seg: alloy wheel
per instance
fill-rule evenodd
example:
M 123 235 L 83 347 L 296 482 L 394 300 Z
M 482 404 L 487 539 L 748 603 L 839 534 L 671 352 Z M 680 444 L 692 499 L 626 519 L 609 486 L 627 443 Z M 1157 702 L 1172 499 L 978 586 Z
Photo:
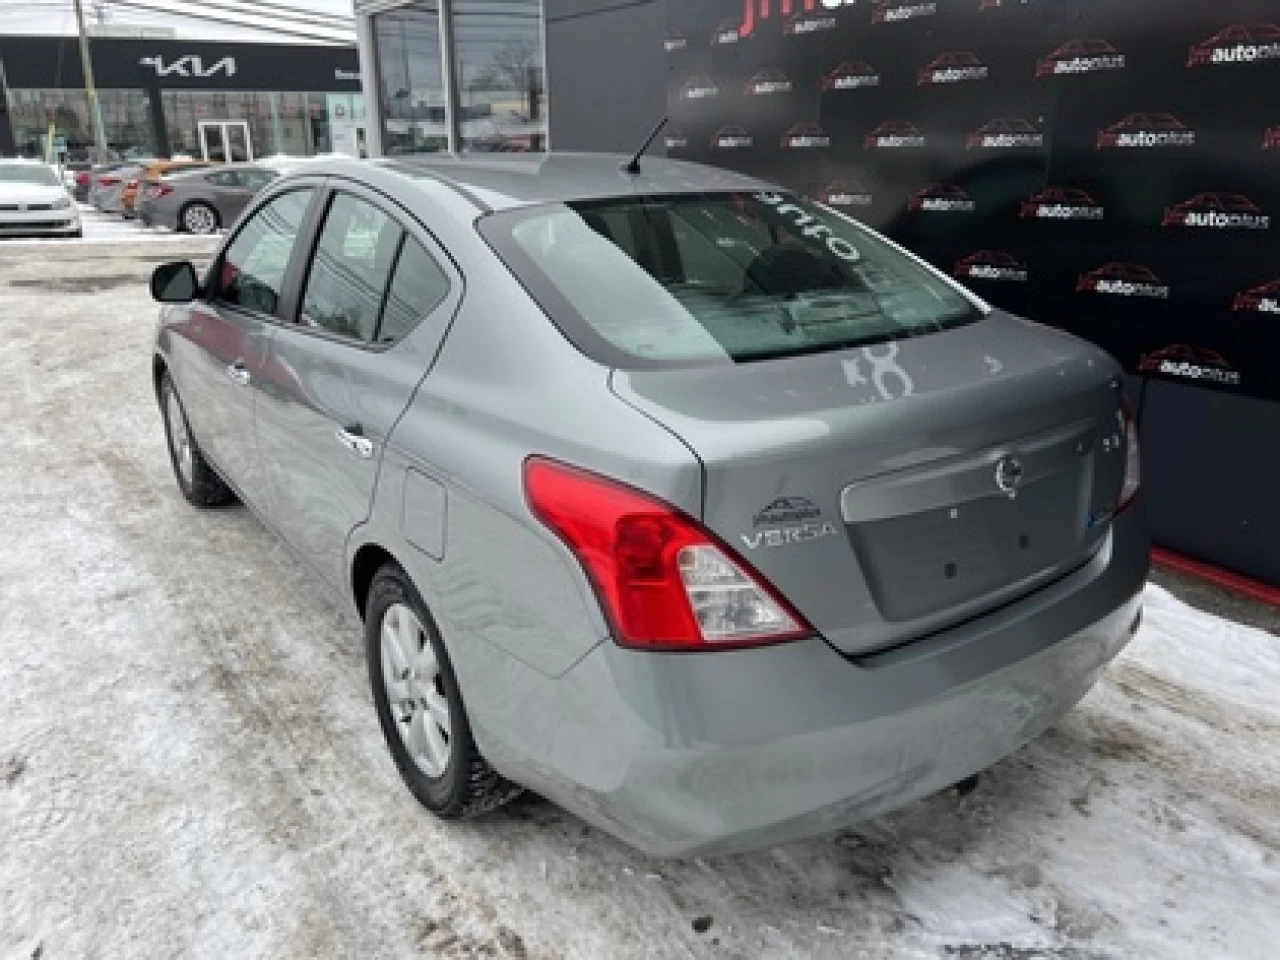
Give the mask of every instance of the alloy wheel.
M 194 473 L 194 455 L 184 413 L 175 391 L 169 388 L 166 399 L 166 425 L 175 460 L 182 480 L 189 486 L 193 483 Z
M 392 719 L 406 751 L 423 773 L 433 778 L 442 776 L 449 763 L 451 752 L 451 716 L 442 673 L 431 641 L 415 613 L 404 603 L 393 603 L 384 613 L 380 632 L 383 679 Z

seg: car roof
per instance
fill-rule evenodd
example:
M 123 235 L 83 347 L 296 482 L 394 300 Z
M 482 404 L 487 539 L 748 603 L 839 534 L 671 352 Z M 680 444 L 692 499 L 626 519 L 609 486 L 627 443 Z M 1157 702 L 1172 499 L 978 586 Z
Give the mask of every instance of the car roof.
M 628 173 L 620 168 L 630 157 L 620 154 L 553 153 L 545 154 L 453 155 L 439 154 L 361 161 L 352 159 L 325 161 L 306 165 L 305 172 L 354 176 L 375 166 L 408 183 L 427 178 L 450 186 L 487 212 L 539 203 L 599 199 L 633 195 L 772 190 L 779 188 L 764 181 L 708 166 L 653 156 L 641 157 L 639 174 Z M 295 167 L 291 174 L 304 171 Z

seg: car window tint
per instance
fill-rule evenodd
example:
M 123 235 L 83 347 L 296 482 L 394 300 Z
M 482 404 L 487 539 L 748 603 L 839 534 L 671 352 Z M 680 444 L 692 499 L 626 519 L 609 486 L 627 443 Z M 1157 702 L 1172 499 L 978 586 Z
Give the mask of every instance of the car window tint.
M 300 322 L 305 325 L 366 342 L 373 340 L 384 295 L 402 236 L 401 228 L 380 210 L 365 202 L 345 194 L 338 194 L 332 202 L 319 238 L 304 292 Z
M 207 175 L 205 179 L 209 182 L 219 186 L 232 186 L 236 184 L 236 179 L 235 174 L 225 171 L 221 171 Z
M 309 188 L 292 191 L 281 195 L 256 212 L 227 248 L 218 269 L 213 296 L 215 300 L 267 314 L 276 314 L 290 256 L 313 192 Z
M 399 340 L 440 304 L 448 293 L 449 283 L 447 276 L 432 257 L 419 243 L 410 238 L 405 241 L 394 275 L 378 331 L 378 341 L 383 343 Z

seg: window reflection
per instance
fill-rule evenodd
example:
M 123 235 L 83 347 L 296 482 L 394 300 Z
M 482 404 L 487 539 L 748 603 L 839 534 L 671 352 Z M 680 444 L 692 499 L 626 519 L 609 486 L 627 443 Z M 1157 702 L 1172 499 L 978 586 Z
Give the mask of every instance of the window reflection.
M 462 149 L 474 151 L 542 151 L 546 145 L 544 62 L 540 0 L 453 0 L 453 17 Z
M 376 15 L 373 20 L 379 77 L 379 96 L 382 106 L 383 150 L 387 155 L 442 151 L 448 148 L 438 6 L 431 0 L 420 0 L 411 5 Z

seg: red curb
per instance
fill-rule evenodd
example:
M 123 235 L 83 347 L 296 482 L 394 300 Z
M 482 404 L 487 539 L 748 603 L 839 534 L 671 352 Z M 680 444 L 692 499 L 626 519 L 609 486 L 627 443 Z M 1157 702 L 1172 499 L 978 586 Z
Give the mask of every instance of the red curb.
M 1159 565 L 1204 580 L 1227 590 L 1275 607 L 1280 607 L 1280 587 L 1274 587 L 1213 565 L 1192 559 L 1164 548 L 1156 547 L 1152 549 L 1152 561 Z

